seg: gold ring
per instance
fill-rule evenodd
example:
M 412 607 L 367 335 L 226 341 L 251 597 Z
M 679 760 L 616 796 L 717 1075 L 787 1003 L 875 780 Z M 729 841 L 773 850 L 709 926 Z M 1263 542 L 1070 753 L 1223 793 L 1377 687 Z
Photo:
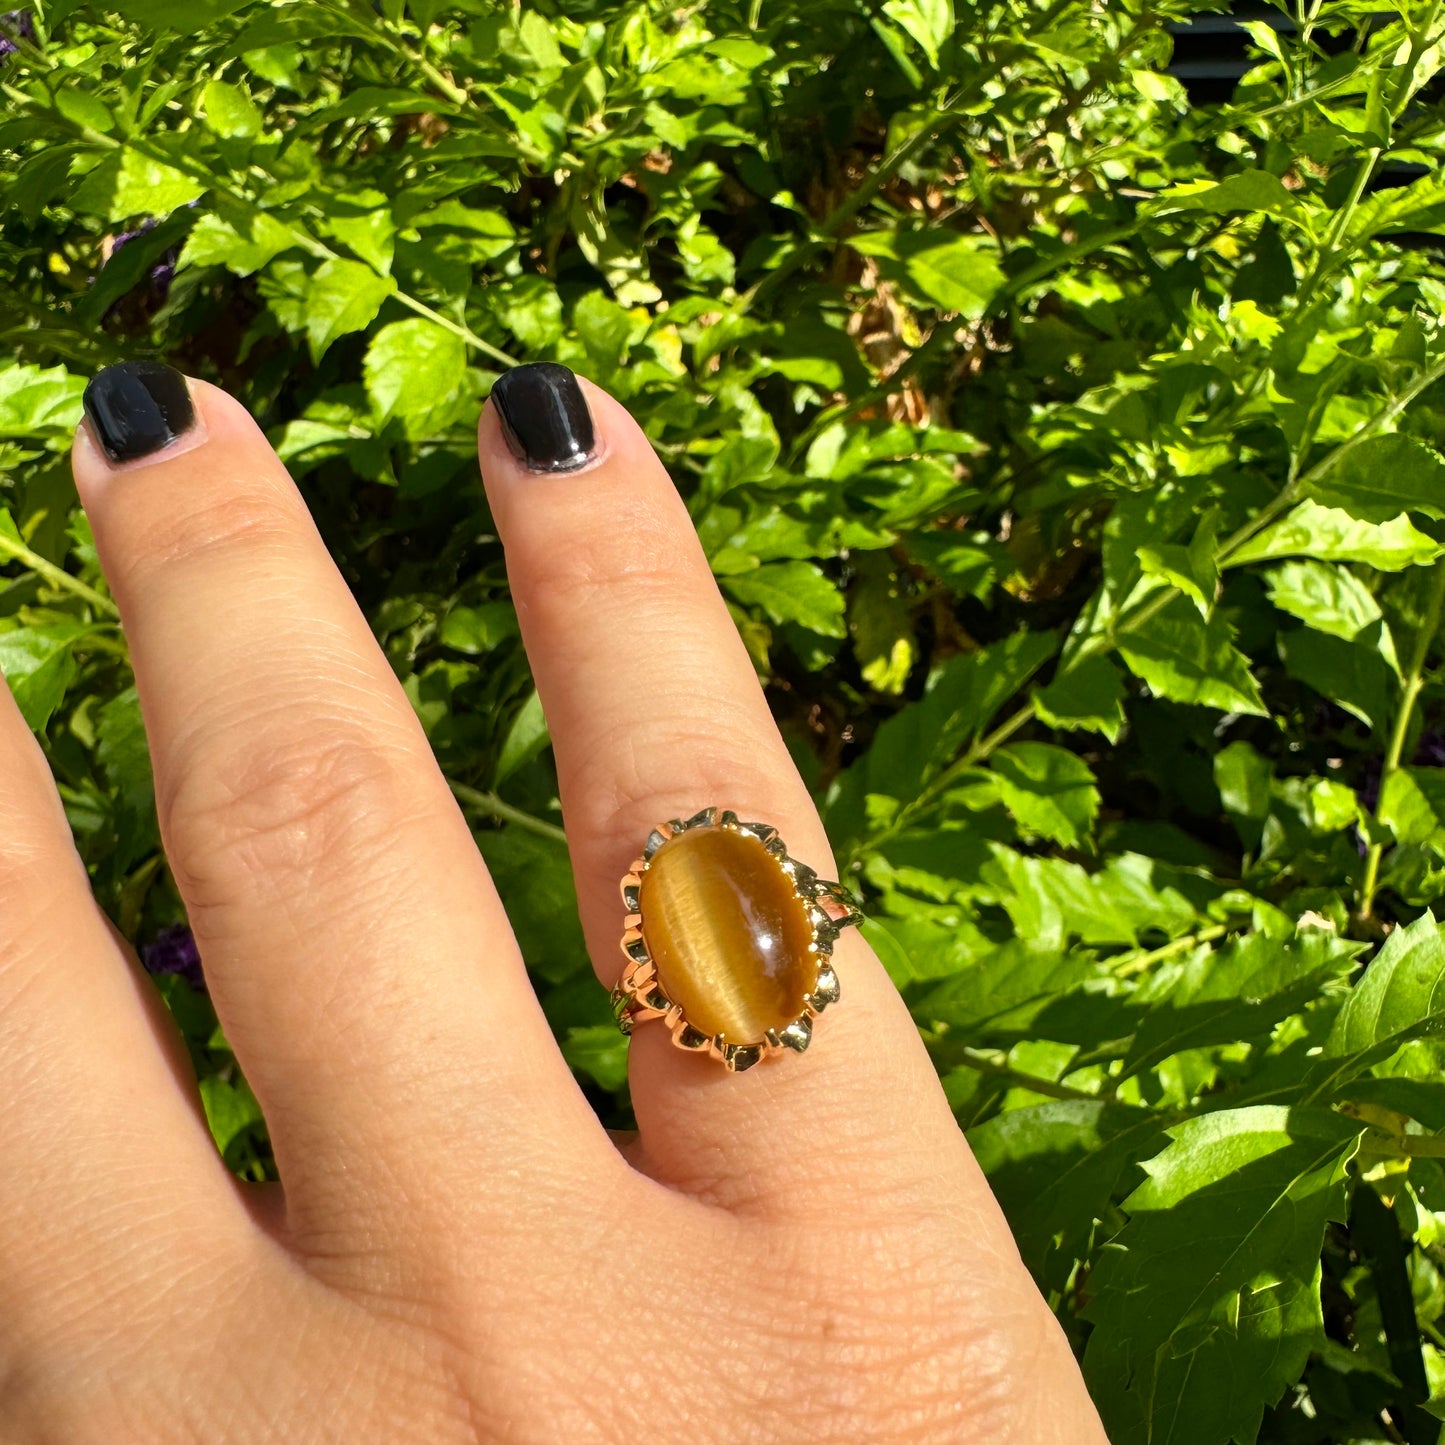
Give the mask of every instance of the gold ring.
M 852 896 L 839 882 L 820 879 L 812 869 L 792 857 L 773 825 L 741 821 L 733 811 L 709 806 L 688 819 L 657 825 L 620 886 L 626 912 L 621 947 L 627 962 L 611 996 L 615 1020 L 626 1035 L 640 1022 L 662 1017 L 676 1046 L 715 1058 L 735 1073 L 785 1049 L 803 1053 L 811 1039 L 814 1019 L 840 996 L 840 985 L 830 957 L 840 931 L 864 917 Z

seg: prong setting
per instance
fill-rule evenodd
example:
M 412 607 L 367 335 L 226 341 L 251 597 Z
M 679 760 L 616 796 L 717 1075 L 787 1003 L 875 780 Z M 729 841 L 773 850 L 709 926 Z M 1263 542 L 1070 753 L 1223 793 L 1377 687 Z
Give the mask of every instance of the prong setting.
M 815 1019 L 826 1007 L 839 1001 L 840 983 L 830 959 L 840 929 L 860 921 L 863 915 L 847 889 L 835 881 L 819 879 L 814 869 L 789 856 L 784 841 L 771 824 L 741 821 L 735 812 L 710 805 L 686 819 L 673 819 L 651 830 L 642 853 L 620 883 L 621 897 L 626 911 L 621 946 L 627 962 L 612 993 L 613 1013 L 623 1034 L 630 1034 L 637 1023 L 662 1018 L 676 1047 L 715 1058 L 731 1072 L 741 1072 L 784 1051 L 803 1053 L 812 1040 Z M 736 1043 L 719 1034 L 709 1037 L 689 1023 L 680 1005 L 669 999 L 659 982 L 643 933 L 640 885 L 653 857 L 667 841 L 688 829 L 719 826 L 750 834 L 762 842 L 790 882 L 795 896 L 805 905 L 812 932 L 810 950 L 820 962 L 813 990 L 802 1002 L 799 1014 L 782 1028 L 768 1029 L 763 1040 Z

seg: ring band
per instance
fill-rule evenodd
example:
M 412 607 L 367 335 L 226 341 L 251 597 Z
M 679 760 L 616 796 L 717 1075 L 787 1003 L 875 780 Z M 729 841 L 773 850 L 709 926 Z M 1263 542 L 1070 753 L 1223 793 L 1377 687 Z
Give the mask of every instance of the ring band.
M 791 857 L 776 828 L 766 823 L 741 821 L 733 811 L 709 806 L 690 818 L 657 825 L 620 886 L 626 914 L 621 947 L 627 962 L 611 996 L 614 1016 L 624 1035 L 646 1020 L 663 1018 L 677 1047 L 713 1057 L 734 1073 L 787 1049 L 802 1053 L 811 1041 L 814 1018 L 839 998 L 840 985 L 830 957 L 841 929 L 861 922 L 863 914 L 848 889 Z

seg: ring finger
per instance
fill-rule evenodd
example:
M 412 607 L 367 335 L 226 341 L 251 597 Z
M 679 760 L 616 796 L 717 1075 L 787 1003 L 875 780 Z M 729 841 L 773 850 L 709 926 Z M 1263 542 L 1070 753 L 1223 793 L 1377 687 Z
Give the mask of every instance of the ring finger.
M 687 509 L 641 430 L 617 401 L 559 366 L 518 367 L 500 382 L 482 416 L 479 449 L 526 646 L 554 743 L 564 815 L 586 938 L 602 984 L 611 987 L 621 972 L 619 882 L 655 824 L 716 804 L 778 828 L 791 853 L 825 877 L 836 875 L 819 818 L 769 713 L 750 660 L 713 580 Z M 820 1021 L 810 1052 L 736 1074 L 673 1046 L 662 1023 L 641 1023 L 631 1037 L 629 1074 L 645 1169 L 682 1188 L 735 1204 L 791 1199 L 799 1182 L 849 1169 L 848 1156 L 890 1154 L 940 1165 L 940 1151 L 965 1150 L 915 1027 L 875 954 L 849 929 L 833 955 L 844 999 Z

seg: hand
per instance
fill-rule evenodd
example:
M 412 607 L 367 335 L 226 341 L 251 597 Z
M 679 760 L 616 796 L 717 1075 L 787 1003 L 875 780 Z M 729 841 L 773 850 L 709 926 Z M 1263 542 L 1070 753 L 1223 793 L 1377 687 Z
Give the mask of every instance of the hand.
M 180 1039 L 128 946 L 94 902 L 43 755 L 3 688 L 0 718 L 0 1053 L 6 1076 L 0 1133 L 0 1438 L 26 1442 L 350 1442 L 955 1441 L 1086 1444 L 1104 1440 L 1064 1338 L 1021 1264 L 1006 1226 L 957 1128 L 905 1005 L 855 929 L 836 948 L 843 999 L 821 1019 L 812 1049 L 736 1074 L 673 1047 L 661 1022 L 638 1025 L 628 1070 L 640 1134 L 616 1141 L 600 1126 L 555 1046 L 488 874 L 412 709 L 281 464 L 241 405 L 210 385 L 144 366 L 103 372 L 74 447 L 74 474 L 129 640 L 151 752 L 164 847 L 198 941 L 216 1010 L 269 1122 L 281 1185 L 240 1185 L 212 1147 Z M 540 472 L 512 455 L 493 398 L 480 418 L 480 462 L 555 752 L 585 935 L 603 987 L 621 972 L 619 881 L 654 823 L 716 802 L 776 825 L 794 855 L 836 878 L 819 820 L 776 729 L 678 494 L 638 427 L 616 400 L 558 368 L 519 368 L 502 386 L 515 437 L 571 470 Z

